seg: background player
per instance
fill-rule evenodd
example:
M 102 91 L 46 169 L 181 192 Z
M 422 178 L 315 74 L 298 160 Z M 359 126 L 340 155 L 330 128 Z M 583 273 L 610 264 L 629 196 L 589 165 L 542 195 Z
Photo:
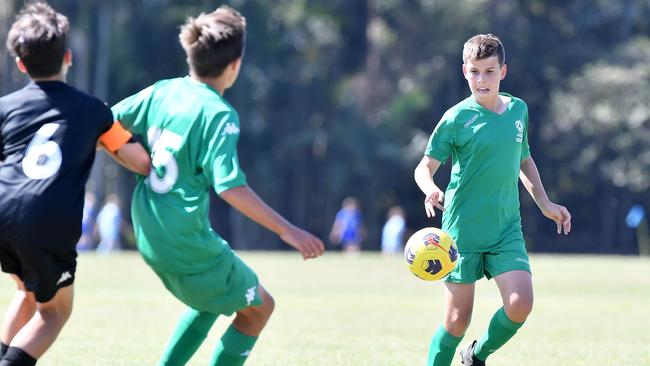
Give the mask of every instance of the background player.
M 500 81 L 506 77 L 505 51 L 502 44 L 496 36 L 488 34 L 471 37 L 464 45 L 462 69 L 472 95 L 447 111 L 432 133 L 424 156 L 415 170 L 415 180 L 425 196 L 425 209 L 428 217 L 435 216 L 435 208 L 444 211 L 442 228 L 456 240 L 460 254 L 456 267 L 445 281 L 445 311 L 443 323 L 431 341 L 428 365 L 450 365 L 454 353 L 470 322 L 474 298 L 475 282 L 484 276 L 494 278 L 502 297 L 503 305 L 492 318 L 488 330 L 478 342 L 474 341 L 461 354 L 464 365 L 483 365 L 486 358 L 510 339 L 523 324 L 532 309 L 533 297 L 531 273 L 521 227 L 519 207 L 518 177 L 522 182 L 544 215 L 556 222 L 558 233 L 570 233 L 571 217 L 567 209 L 550 201 L 546 194 L 528 147 L 528 111 L 524 101 L 506 93 L 499 93 Z M 431 178 L 440 166 L 451 154 L 452 160 L 451 180 L 444 195 Z
M 241 67 L 245 38 L 245 19 L 231 7 L 221 7 L 211 13 L 188 19 L 180 33 L 180 41 L 186 53 L 190 76 L 160 81 L 114 106 L 115 117 L 134 133 L 146 136 L 152 159 L 152 170 L 148 178 L 140 180 L 134 193 L 132 211 L 138 249 L 146 262 L 160 278 L 171 293 L 189 307 L 179 322 L 160 363 L 166 365 L 184 365 L 203 341 L 219 314 L 237 314 L 214 352 L 211 365 L 227 366 L 243 364 L 275 307 L 272 297 L 258 282 L 256 274 L 232 251 L 227 242 L 211 229 L 208 218 L 209 190 L 211 186 L 229 204 L 253 220 L 279 235 L 284 241 L 298 250 L 306 260 L 320 256 L 324 249 L 322 242 L 312 235 L 294 226 L 264 203 L 247 184 L 246 178 L 239 165 L 236 148 L 240 130 L 238 113 L 223 97 L 224 92 L 236 82 Z
M 33 365 L 52 344 L 71 313 L 76 263 L 76 245 L 80 236 L 85 186 L 93 163 L 98 140 L 117 160 L 139 174 L 148 174 L 150 160 L 142 145 L 133 142 L 130 133 L 114 123 L 110 110 L 100 101 L 65 84 L 66 74 L 73 58 L 67 46 L 68 19 L 43 3 L 35 3 L 25 7 L 19 14 L 8 35 L 7 47 L 16 57 L 16 63 L 20 71 L 28 74 L 32 81 L 26 87 L 0 99 L 0 260 L 3 271 L 12 274 L 18 285 L 17 293 L 9 306 L 0 332 L 2 365 Z
M 330 241 L 337 245 L 341 245 L 343 250 L 349 254 L 360 254 L 362 241 L 365 234 L 362 221 L 362 216 L 359 202 L 357 198 L 353 197 L 348 197 L 343 200 L 341 209 L 337 213 L 334 222 L 330 231 Z

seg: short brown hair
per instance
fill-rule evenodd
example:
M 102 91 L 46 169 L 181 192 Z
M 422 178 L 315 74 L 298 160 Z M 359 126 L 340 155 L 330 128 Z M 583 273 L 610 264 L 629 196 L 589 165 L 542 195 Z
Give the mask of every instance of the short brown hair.
M 31 77 L 47 77 L 55 75 L 61 71 L 64 55 L 67 49 L 67 35 L 69 28 L 69 23 L 67 17 L 53 10 L 48 4 L 41 2 L 26 4 L 17 16 L 8 34 L 6 46 L 11 54 L 20 58 Z
M 197 75 L 203 77 L 219 77 L 229 64 L 243 55 L 245 44 L 245 34 L 246 22 L 244 17 L 233 8 L 226 6 L 221 6 L 213 12 L 208 14 L 202 13 L 196 18 L 189 18 L 182 27 L 179 36 L 181 44 L 185 51 L 190 69 Z
M 481 60 L 496 55 L 498 58 L 499 65 L 502 66 L 505 62 L 505 51 L 502 43 L 498 37 L 492 34 L 480 34 L 472 37 L 464 43 L 463 54 L 463 61 L 464 63 L 471 59 Z

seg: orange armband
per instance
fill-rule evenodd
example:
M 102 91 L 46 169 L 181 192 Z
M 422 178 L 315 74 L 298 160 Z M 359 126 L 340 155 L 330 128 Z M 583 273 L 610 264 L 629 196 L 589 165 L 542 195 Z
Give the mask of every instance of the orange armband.
M 99 139 L 101 143 L 103 143 L 107 150 L 114 153 L 127 143 L 131 139 L 132 135 L 129 131 L 124 128 L 119 121 L 115 121 L 110 129 L 102 135 L 101 135 Z

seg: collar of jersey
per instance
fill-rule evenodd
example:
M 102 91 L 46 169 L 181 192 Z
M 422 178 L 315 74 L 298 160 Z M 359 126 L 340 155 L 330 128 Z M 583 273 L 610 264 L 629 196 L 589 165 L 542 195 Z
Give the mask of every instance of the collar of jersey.
M 196 85 L 209 90 L 210 91 L 216 94 L 223 99 L 221 94 L 215 89 L 211 86 L 205 83 L 198 81 L 194 79 L 189 75 L 185 75 L 184 79 L 188 80 L 191 84 Z
M 234 111 L 234 108 L 223 95 L 222 95 L 215 89 L 209 85 L 193 79 L 188 75 L 181 79 L 183 79 L 190 83 L 191 85 L 195 85 L 206 90 L 218 98 L 220 102 L 224 104 L 229 108 Z
M 507 114 L 510 110 L 512 106 L 514 103 L 515 98 L 511 94 L 504 92 L 499 92 L 499 95 L 506 96 L 510 97 L 510 101 L 506 107 L 506 109 L 500 114 L 497 113 L 479 104 L 473 96 L 469 96 L 468 98 L 473 108 L 477 109 L 478 111 L 490 114 L 497 116 L 503 116 Z
M 30 85 L 40 88 L 45 89 L 49 89 L 62 87 L 67 85 L 65 82 L 57 80 L 49 80 L 47 81 L 32 81 L 31 80 Z

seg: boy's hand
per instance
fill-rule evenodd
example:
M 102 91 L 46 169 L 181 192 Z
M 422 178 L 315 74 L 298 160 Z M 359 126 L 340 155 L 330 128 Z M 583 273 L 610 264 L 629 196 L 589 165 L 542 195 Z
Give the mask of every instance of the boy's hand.
M 315 258 L 323 254 L 324 250 L 324 246 L 321 240 L 306 231 L 292 225 L 284 234 L 280 235 L 281 239 L 291 246 L 298 250 L 302 255 L 304 260 Z
M 571 229 L 571 216 L 567 208 L 549 201 L 547 204 L 542 207 L 540 207 L 543 214 L 550 219 L 556 222 L 557 228 L 557 233 L 560 235 L 563 231 L 565 235 L 569 233 Z
M 436 190 L 426 196 L 424 202 L 425 210 L 427 214 L 427 217 L 435 217 L 435 212 L 434 208 L 437 208 L 442 212 L 446 211 L 443 205 L 444 199 L 444 194 L 442 191 Z

